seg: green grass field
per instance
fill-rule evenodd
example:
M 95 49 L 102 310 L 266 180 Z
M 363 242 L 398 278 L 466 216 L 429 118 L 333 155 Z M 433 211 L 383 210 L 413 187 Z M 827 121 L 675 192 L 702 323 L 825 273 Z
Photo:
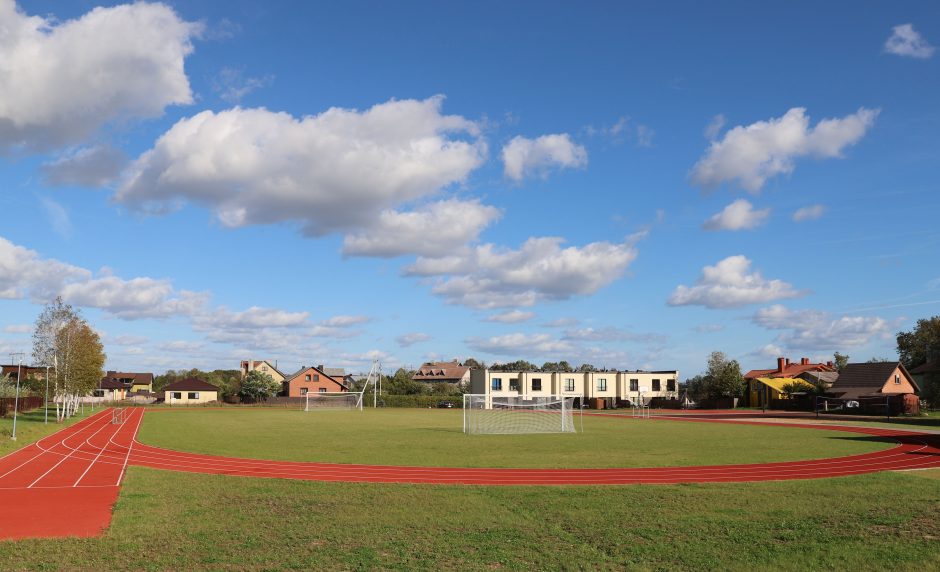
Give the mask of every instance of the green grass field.
M 84 415 L 80 413 L 62 423 L 56 423 L 56 417 L 54 407 L 49 412 L 49 421 L 46 425 L 44 410 L 39 409 L 17 414 L 17 441 L 11 439 L 13 423 L 12 413 L 7 417 L 0 417 L 0 457 L 28 444 L 36 441 L 82 419 L 93 412 L 87 407 Z
M 0 570 L 68 570 L 272 570 L 291 569 L 348 570 L 638 569 L 643 570 L 928 570 L 940 567 L 940 471 L 890 473 L 811 481 L 667 486 L 561 487 L 497 487 L 323 483 L 176 473 L 131 467 L 109 530 L 102 538 L 0 542 Z
M 176 450 L 259 459 L 424 466 L 473 467 L 644 467 L 771 462 L 831 457 L 864 453 L 887 448 L 891 443 L 842 432 L 767 426 L 742 426 L 729 424 L 584 416 L 584 433 L 527 435 L 465 435 L 462 431 L 462 410 L 396 409 L 307 413 L 296 410 L 231 408 L 177 411 L 163 410 L 147 412 L 138 436 L 141 442 Z

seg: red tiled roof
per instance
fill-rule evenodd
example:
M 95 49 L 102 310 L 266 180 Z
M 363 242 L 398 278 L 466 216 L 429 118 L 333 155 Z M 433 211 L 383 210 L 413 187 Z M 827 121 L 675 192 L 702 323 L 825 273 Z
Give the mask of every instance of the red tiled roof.
M 824 363 L 809 363 L 792 362 L 784 364 L 783 371 L 779 371 L 779 368 L 767 369 L 758 369 L 749 371 L 742 376 L 746 379 L 756 379 L 762 377 L 776 378 L 781 377 L 797 377 L 802 373 L 810 371 L 835 371 L 834 367 Z

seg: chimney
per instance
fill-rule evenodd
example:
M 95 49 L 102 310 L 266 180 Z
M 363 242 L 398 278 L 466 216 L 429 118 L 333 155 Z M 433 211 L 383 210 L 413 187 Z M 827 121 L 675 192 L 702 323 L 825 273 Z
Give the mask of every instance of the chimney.
M 827 366 L 831 368 L 834 367 L 834 363 L 832 361 L 828 361 L 826 364 Z
M 777 360 L 777 371 L 778 373 L 782 373 L 785 369 L 786 364 L 789 360 L 782 357 L 778 357 Z
M 325 367 L 321 364 L 317 366 L 317 370 L 318 369 L 322 371 L 324 368 Z
M 801 365 L 809 365 L 810 363 L 810 362 L 809 358 L 804 357 L 802 358 L 801 359 Z

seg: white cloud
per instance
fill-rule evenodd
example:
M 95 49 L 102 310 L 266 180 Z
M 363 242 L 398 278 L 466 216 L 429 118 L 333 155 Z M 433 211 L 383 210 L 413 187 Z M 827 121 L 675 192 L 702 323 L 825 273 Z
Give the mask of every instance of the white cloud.
M 637 146 L 649 148 L 653 146 L 653 139 L 655 135 L 655 131 L 649 127 L 644 125 L 638 125 L 636 129 Z
M 349 327 L 369 322 L 370 318 L 366 316 L 338 315 L 327 319 L 320 322 L 320 325 L 327 327 L 336 327 L 340 328 Z
M 0 298 L 14 299 L 27 298 L 42 303 L 49 301 L 59 294 L 67 283 L 74 280 L 79 281 L 88 280 L 91 276 L 91 271 L 51 259 L 42 259 L 37 252 L 14 244 L 0 236 Z
M 43 164 L 41 168 L 45 184 L 55 186 L 67 186 L 100 187 L 106 185 L 116 179 L 122 168 L 127 163 L 127 157 L 123 152 L 109 145 L 102 144 L 89 147 L 82 147 L 70 150 L 52 162 Z
M 413 332 L 400 335 L 395 338 L 399 346 L 404 347 L 409 347 L 417 343 L 429 340 L 432 337 L 427 334 L 418 332 Z
M 726 118 L 722 113 L 714 116 L 705 129 L 703 133 L 706 138 L 711 141 L 716 139 L 719 134 L 726 124 Z
M 793 213 L 792 220 L 795 222 L 802 222 L 821 218 L 825 211 L 825 206 L 820 204 L 813 205 L 800 208 Z
M 165 4 L 141 3 L 94 9 L 77 19 L 59 22 L 51 18 L 25 15 L 11 0 L 0 0 L 0 94 L 0 152 L 22 149 L 43 150 L 82 141 L 106 123 L 130 117 L 152 117 L 160 115 L 167 105 L 192 103 L 189 83 L 184 71 L 184 58 L 192 52 L 191 38 L 199 34 L 202 25 L 183 21 Z
M 486 338 L 475 337 L 466 339 L 465 342 L 472 350 L 496 355 L 515 356 L 555 356 L 573 352 L 574 346 L 568 342 L 557 340 L 546 334 L 513 333 L 505 335 Z
M 765 345 L 752 353 L 755 355 L 764 358 L 774 358 L 786 355 L 785 352 L 780 346 L 771 343 Z
M 726 327 L 722 324 L 716 324 L 713 323 L 709 324 L 700 324 L 694 327 L 694 330 L 699 333 L 713 333 L 723 331 Z
M 750 272 L 751 261 L 744 256 L 738 255 L 725 258 L 713 266 L 705 266 L 695 285 L 690 287 L 683 285 L 678 286 L 668 301 L 668 305 L 701 305 L 712 309 L 740 307 L 745 305 L 801 296 L 806 292 L 795 290 L 791 284 L 777 279 L 771 280 L 764 279 L 759 271 Z
M 924 59 L 931 58 L 936 48 L 931 45 L 909 23 L 893 27 L 893 32 L 884 45 L 885 52 L 896 55 Z
M 529 238 L 518 250 L 499 248 L 491 244 L 483 245 L 444 259 L 421 258 L 404 270 L 408 276 L 448 276 L 436 280 L 431 292 L 441 297 L 449 304 L 464 305 L 482 309 L 531 306 L 543 300 L 562 300 L 577 295 L 590 295 L 619 278 L 637 255 L 636 242 L 642 235 L 628 237 L 623 243 L 596 242 L 580 247 L 562 248 L 563 239 L 556 237 Z
M 725 230 L 734 231 L 757 228 L 765 222 L 771 212 L 770 208 L 754 210 L 752 204 L 745 199 L 738 199 L 728 205 L 720 212 L 710 217 L 703 225 L 703 229 L 712 231 Z
M 49 221 L 49 227 L 56 233 L 65 238 L 70 238 L 72 231 L 72 224 L 68 212 L 61 204 L 50 198 L 46 197 L 40 197 L 40 203 Z
M 313 337 L 342 338 L 350 338 L 359 336 L 362 331 L 350 329 L 354 326 L 369 322 L 370 318 L 366 316 L 339 315 L 323 320 L 310 330 L 309 329 L 308 334 Z
M 192 353 L 201 352 L 205 346 L 205 342 L 193 341 L 177 340 L 175 341 L 165 342 L 158 345 L 157 348 L 162 351 L 177 353 Z
M 164 318 L 177 315 L 192 316 L 201 310 L 208 302 L 209 294 L 186 291 L 175 292 L 169 280 L 143 277 L 127 280 L 114 276 L 106 276 L 67 284 L 60 290 L 64 300 L 75 305 L 102 309 L 120 318 L 131 320 L 146 318 Z
M 101 336 L 105 344 L 109 346 L 111 345 L 124 346 L 139 346 L 148 342 L 148 338 L 141 336 L 127 334 L 114 336 L 103 334 Z
M 468 174 L 482 163 L 487 149 L 481 139 L 467 141 L 449 136 L 455 134 L 479 135 L 477 124 L 461 117 L 440 114 L 443 97 L 438 96 L 423 100 L 393 100 L 362 111 L 333 108 L 318 115 L 297 119 L 288 114 L 259 109 L 233 109 L 216 113 L 209 110 L 179 121 L 128 169 L 115 199 L 132 207 L 159 212 L 188 201 L 207 205 L 227 228 L 296 221 L 307 236 L 367 228 L 385 210 L 438 193 L 443 187 L 464 181 Z
M 13 325 L 8 325 L 3 328 L 4 333 L 31 333 L 33 330 L 33 326 L 28 324 L 15 324 Z
M 278 309 L 253 306 L 244 311 L 234 312 L 223 306 L 221 306 L 209 312 L 204 313 L 196 317 L 194 324 L 201 329 L 248 330 L 254 330 L 262 328 L 295 328 L 308 325 L 309 312 L 290 312 Z
M 792 108 L 784 116 L 766 121 L 760 121 L 747 126 L 737 126 L 727 131 L 721 140 L 712 141 L 708 151 L 694 166 L 691 174 L 692 180 L 696 185 L 711 186 L 726 182 L 737 181 L 742 188 L 757 193 L 769 177 L 793 172 L 795 160 L 800 157 L 839 158 L 843 149 L 858 142 L 873 124 L 880 110 L 861 108 L 855 113 L 842 118 L 824 119 L 811 128 L 804 108 Z
M 826 312 L 814 310 L 791 310 L 779 304 L 759 309 L 752 318 L 755 323 L 767 329 L 776 330 L 788 330 L 777 338 L 778 343 L 795 350 L 811 350 L 815 351 L 840 349 L 865 345 L 877 338 L 891 340 L 894 330 L 901 325 L 899 321 L 889 322 L 879 317 L 845 316 L 835 317 Z
M 596 328 L 588 327 L 578 329 L 568 330 L 564 332 L 564 339 L 571 340 L 598 342 L 634 342 L 652 345 L 659 345 L 665 343 L 667 337 L 660 334 L 648 333 L 635 333 L 614 327 L 610 327 Z
M 587 165 L 588 156 L 585 148 L 572 142 L 570 136 L 566 133 L 541 136 L 535 139 L 530 139 L 520 136 L 515 137 L 502 148 L 502 156 L 505 176 L 516 181 L 520 181 L 525 177 L 533 175 L 545 176 L 553 168 L 580 168 Z
M 483 229 L 500 216 L 500 210 L 480 203 L 476 200 L 466 201 L 452 199 L 433 203 L 415 211 L 407 212 L 388 210 L 381 212 L 377 219 L 357 233 L 344 236 L 343 254 L 350 256 L 392 257 L 408 254 L 436 257 L 444 256 L 475 240 Z
M 535 317 L 536 314 L 532 312 L 526 312 L 518 310 L 512 310 L 489 316 L 484 320 L 488 322 L 507 323 L 519 323 L 528 321 Z
M 553 328 L 572 327 L 578 325 L 580 322 L 580 320 L 574 317 L 563 317 L 545 323 L 542 327 Z
M 211 82 L 213 90 L 218 93 L 220 98 L 230 104 L 238 104 L 241 99 L 253 91 L 270 85 L 273 81 L 273 76 L 253 77 L 245 76 L 242 70 L 230 67 L 223 67 Z

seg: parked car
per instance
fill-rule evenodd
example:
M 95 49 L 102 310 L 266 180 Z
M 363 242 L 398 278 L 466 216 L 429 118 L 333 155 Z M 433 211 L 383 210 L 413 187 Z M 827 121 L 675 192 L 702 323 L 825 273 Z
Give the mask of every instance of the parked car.
M 440 408 L 454 408 L 455 406 L 453 402 L 444 400 L 442 400 L 437 403 L 437 407 Z

